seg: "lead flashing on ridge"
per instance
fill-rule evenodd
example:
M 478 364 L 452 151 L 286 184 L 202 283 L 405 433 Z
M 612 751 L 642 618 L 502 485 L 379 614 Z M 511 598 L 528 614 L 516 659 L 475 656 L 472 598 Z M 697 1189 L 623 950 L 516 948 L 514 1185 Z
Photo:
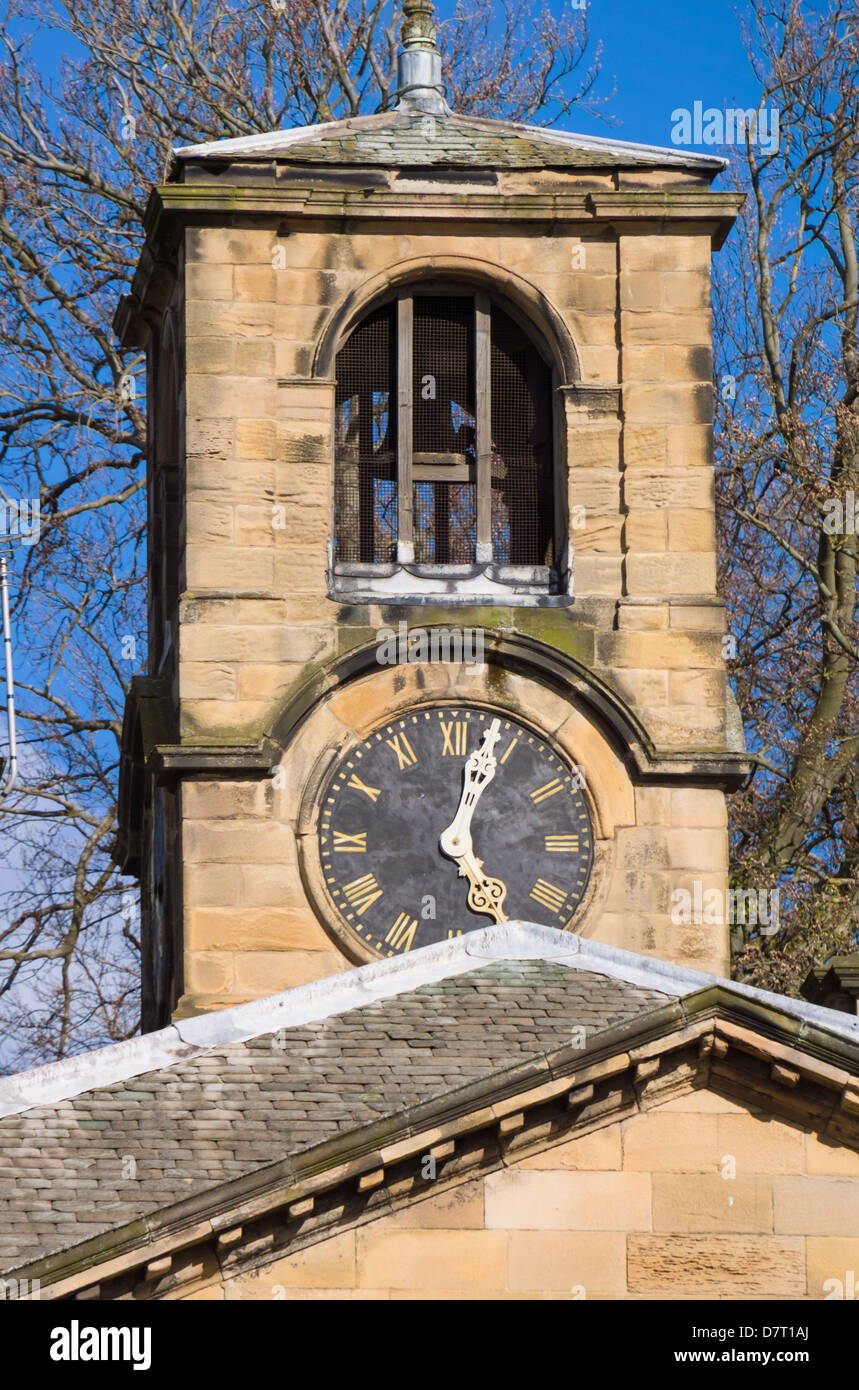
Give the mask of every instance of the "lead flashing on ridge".
M 859 1045 L 859 1018 L 661 961 L 533 923 L 513 921 L 472 931 L 458 938 L 421 948 L 411 954 L 383 960 L 255 1001 L 172 1023 L 165 1029 L 0 1080 L 0 1117 L 49 1105 L 165 1067 L 191 1060 L 217 1048 L 338 1015 L 503 961 L 541 960 L 575 970 L 585 970 L 681 999 L 712 984 L 813 1024 Z

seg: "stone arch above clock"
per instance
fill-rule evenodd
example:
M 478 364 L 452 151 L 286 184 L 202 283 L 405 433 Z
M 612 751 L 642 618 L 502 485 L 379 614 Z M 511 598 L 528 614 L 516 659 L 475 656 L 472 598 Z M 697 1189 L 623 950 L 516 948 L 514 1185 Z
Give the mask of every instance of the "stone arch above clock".
M 726 884 L 725 793 L 745 772 L 731 737 L 723 652 L 724 610 L 716 592 L 709 266 L 737 211 L 736 195 L 709 191 L 720 160 L 455 115 L 411 81 L 393 110 L 380 115 L 177 150 L 168 182 L 152 192 L 145 220 L 147 245 L 115 323 L 122 342 L 148 351 L 150 404 L 149 495 L 166 498 L 169 526 L 150 528 L 151 650 L 129 700 L 123 746 L 118 860 L 131 873 L 144 872 L 143 925 L 146 961 L 144 1026 L 308 981 L 349 965 L 309 883 L 304 851 L 306 759 L 327 726 L 335 759 L 359 726 L 334 718 L 339 703 L 373 689 L 419 708 L 460 700 L 489 717 L 518 719 L 555 756 L 577 759 L 554 742 L 559 727 L 577 723 L 595 842 L 594 871 L 569 923 L 586 935 L 724 973 L 727 926 L 674 924 L 670 894 L 689 883 Z M 332 571 L 336 356 L 345 336 L 378 297 L 429 276 L 497 293 L 541 335 L 553 362 L 560 510 L 569 521 L 561 592 L 474 592 L 460 575 L 435 592 L 339 592 Z M 480 628 L 489 654 L 482 668 L 461 663 L 356 671 L 384 628 Z M 168 314 L 175 324 L 177 380 L 171 388 L 157 346 Z M 269 736 L 287 708 L 296 721 L 281 753 Z M 171 429 L 181 442 L 172 477 L 162 436 Z M 156 826 L 167 848 L 165 867 L 150 850 Z M 541 724 L 558 700 L 568 720 Z M 463 930 L 491 920 L 464 909 Z M 179 432 L 162 402 L 176 401 Z

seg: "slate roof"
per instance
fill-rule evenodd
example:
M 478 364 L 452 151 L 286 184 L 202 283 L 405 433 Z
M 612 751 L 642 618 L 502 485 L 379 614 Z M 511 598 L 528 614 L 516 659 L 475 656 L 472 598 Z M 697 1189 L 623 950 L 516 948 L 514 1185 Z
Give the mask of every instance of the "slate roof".
M 283 1157 L 304 1151 L 334 1136 L 457 1089 L 532 1056 L 570 1044 L 572 1027 L 585 1027 L 589 1041 L 603 1029 L 668 1003 L 669 994 L 539 960 L 497 963 L 301 1027 L 289 1028 L 211 1050 L 204 1055 L 0 1120 L 0 1272 L 54 1252 Z
M 0 1081 L 0 1275 L 211 1191 L 215 1198 L 227 1185 L 304 1154 L 303 1165 L 331 1164 L 331 1141 L 361 1139 L 362 1133 L 401 1132 L 421 1106 L 468 1109 L 477 1090 L 485 1097 L 515 1092 L 521 1073 L 552 1075 L 552 1059 L 580 1047 L 572 1029 L 585 1028 L 582 1067 L 603 1048 L 629 1047 L 629 1029 L 638 1036 L 676 1026 L 676 1010 L 714 985 L 777 1028 L 786 1020 L 792 1037 L 806 1035 L 811 1053 L 827 1052 L 859 1071 L 859 1019 L 529 923 L 509 922 L 260 1000 L 174 1023 L 161 1031 Z
M 288 159 L 290 163 L 401 166 L 462 166 L 482 169 L 564 167 L 578 168 L 677 165 L 716 173 L 728 165 L 725 159 L 674 148 L 662 148 L 547 129 L 522 123 L 457 115 L 430 115 L 400 110 L 386 113 L 211 142 L 174 149 L 174 173 L 181 163 L 200 160 Z

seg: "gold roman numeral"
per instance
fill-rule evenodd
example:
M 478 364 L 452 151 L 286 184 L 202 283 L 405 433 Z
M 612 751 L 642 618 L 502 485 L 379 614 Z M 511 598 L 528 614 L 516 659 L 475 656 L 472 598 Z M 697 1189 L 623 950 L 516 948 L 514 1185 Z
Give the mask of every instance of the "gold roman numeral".
M 467 751 L 468 724 L 464 721 L 458 721 L 454 723 L 446 724 L 442 721 L 440 725 L 444 740 L 442 756 L 448 755 L 455 756 L 465 755 Z
M 538 788 L 530 792 L 530 796 L 535 805 L 554 795 L 563 789 L 563 784 L 560 779 L 554 778 L 549 782 Z
M 516 746 L 519 740 L 519 736 L 517 734 L 511 741 L 500 760 L 501 765 L 505 763 Z
M 555 913 L 559 913 L 566 902 L 566 893 L 555 885 L 539 877 L 530 893 L 531 897 Z
M 578 852 L 580 847 L 579 835 L 570 834 L 545 834 L 545 848 L 547 852 L 557 852 L 561 853 Z
M 350 904 L 359 915 L 366 911 L 384 893 L 371 872 L 343 886 L 343 892 Z
M 386 942 L 394 948 L 406 952 L 410 950 L 418 925 L 418 920 L 409 918 L 408 914 L 401 912 L 385 937 Z
M 387 745 L 394 751 L 398 760 L 398 770 L 415 765 L 417 761 L 417 756 L 411 747 L 405 734 L 394 735 L 393 739 L 386 740 Z
M 371 787 L 364 783 L 354 772 L 347 783 L 348 787 L 362 791 L 375 803 L 381 793 L 381 789 Z
M 367 846 L 367 831 L 359 832 L 354 835 L 334 830 L 333 835 L 333 852 L 366 852 Z

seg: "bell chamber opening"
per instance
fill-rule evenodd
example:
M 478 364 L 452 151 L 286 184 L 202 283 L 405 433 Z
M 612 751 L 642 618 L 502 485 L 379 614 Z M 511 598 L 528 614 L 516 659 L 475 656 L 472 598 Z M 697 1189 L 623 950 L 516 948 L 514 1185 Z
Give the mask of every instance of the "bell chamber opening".
M 352 331 L 336 357 L 335 512 L 334 578 L 396 581 L 394 586 L 436 590 L 433 579 L 483 580 L 525 594 L 559 592 L 557 514 L 554 484 L 553 369 L 521 323 L 484 292 L 464 293 L 445 286 L 403 290 L 367 314 Z

